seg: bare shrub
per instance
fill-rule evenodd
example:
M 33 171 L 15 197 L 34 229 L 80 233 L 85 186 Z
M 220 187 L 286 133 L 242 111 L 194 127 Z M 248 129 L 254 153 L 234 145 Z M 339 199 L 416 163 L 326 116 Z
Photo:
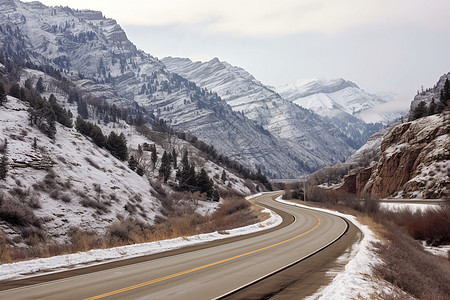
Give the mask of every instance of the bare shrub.
M 56 200 L 58 200 L 60 195 L 60 190 L 57 188 L 56 188 L 52 190 L 49 194 L 50 197 Z
M 136 205 L 135 207 L 132 203 L 128 202 L 128 203 L 124 205 L 124 209 L 129 213 L 132 214 L 136 213 Z
M 217 230 L 224 230 L 249 225 L 254 223 L 258 220 L 258 216 L 256 212 L 251 208 L 251 204 L 243 198 L 228 198 L 223 201 L 219 207 L 211 216 L 211 220 L 213 223 L 212 229 Z
M 83 231 L 74 227 L 70 229 L 69 234 L 71 242 L 71 252 L 84 251 L 88 251 L 95 248 L 101 248 L 104 244 L 99 236 L 95 232 L 87 231 Z
M 128 218 L 121 221 L 114 222 L 108 229 L 107 234 L 109 236 L 109 240 L 114 243 L 114 240 L 118 240 L 119 243 L 129 244 L 135 242 L 131 236 L 141 235 L 144 230 L 144 225 L 140 223 L 133 219 Z
M 89 198 L 85 198 L 81 200 L 80 203 L 83 207 L 90 207 L 96 209 L 99 214 L 107 213 L 108 211 L 107 206 L 105 203 L 95 200 L 93 200 Z
M 446 259 L 438 256 L 433 255 L 424 251 L 420 243 L 415 241 L 398 229 L 392 226 L 388 226 L 384 237 L 389 241 L 384 244 L 376 244 L 375 246 L 377 251 L 384 261 L 384 264 L 376 267 L 376 272 L 384 279 L 410 294 L 419 299 L 431 299 L 442 300 L 447 299 L 450 294 L 450 265 Z
M 26 226 L 31 225 L 38 227 L 41 225 L 39 219 L 35 215 L 33 210 L 27 205 L 23 202 L 9 197 L 5 197 L 0 194 L 0 197 L 3 197 L 0 202 L 0 219 L 14 225 L 22 227 Z
M 67 203 L 71 202 L 71 197 L 67 194 L 63 194 L 60 198 L 63 202 Z
M 36 195 L 32 195 L 28 200 L 28 204 L 30 207 L 34 209 L 38 209 L 42 208 L 42 206 L 39 199 Z
M 419 240 L 425 240 L 429 244 L 435 246 L 450 243 L 450 206 L 447 200 L 440 208 L 427 210 L 423 212 L 421 211 L 413 211 L 410 209 L 403 209 L 395 212 L 386 210 L 384 210 L 375 215 L 375 218 L 381 222 L 394 224 L 403 229 L 412 237 Z
M 11 196 L 19 200 L 24 201 L 27 196 L 29 196 L 30 192 L 30 190 L 28 189 L 23 189 L 19 187 L 13 187 L 9 192 Z
M 101 167 L 89 157 L 85 157 L 84 159 L 93 167 L 99 170 L 101 170 Z

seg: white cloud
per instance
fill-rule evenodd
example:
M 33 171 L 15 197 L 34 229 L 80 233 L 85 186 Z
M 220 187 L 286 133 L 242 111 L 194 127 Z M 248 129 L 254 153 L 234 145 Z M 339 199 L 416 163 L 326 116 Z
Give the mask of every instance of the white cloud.
M 137 0 L 117 1 L 98 0 L 94 1 L 86 0 L 71 1 L 67 0 L 42 0 L 46 5 L 62 5 L 77 8 L 86 8 L 100 10 L 108 17 L 116 19 L 123 25 L 154 26 L 162 26 L 175 24 L 182 25 L 201 25 L 208 33 L 228 33 L 241 36 L 269 36 L 284 35 L 309 32 L 331 33 L 367 23 L 386 24 L 406 22 L 420 26 L 441 26 L 449 21 L 446 15 L 450 8 L 450 0 L 433 0 L 432 2 L 423 0 L 317 0 L 226 0 L 159 0 L 141 1 Z

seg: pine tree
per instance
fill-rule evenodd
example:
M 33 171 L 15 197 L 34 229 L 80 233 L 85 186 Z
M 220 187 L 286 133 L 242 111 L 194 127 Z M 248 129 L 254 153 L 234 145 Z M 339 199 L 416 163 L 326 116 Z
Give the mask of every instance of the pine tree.
M 141 176 L 145 175 L 144 174 L 144 169 L 140 166 L 138 166 L 136 170 L 136 173 Z
M 209 177 L 203 167 L 198 175 L 197 183 L 199 192 L 202 193 L 206 193 L 208 199 L 211 199 L 213 190 L 213 185 L 210 180 Z
M 137 163 L 134 157 L 135 156 L 131 156 L 129 159 L 128 164 L 129 168 L 133 171 L 135 171 L 137 167 Z
M 153 146 L 151 148 L 151 158 L 153 165 L 153 170 L 156 166 L 157 158 L 158 158 L 155 144 L 153 144 Z
M 440 100 L 444 106 L 447 106 L 447 102 L 450 98 L 450 83 L 448 78 L 447 78 L 444 84 L 444 86 L 442 90 L 441 91 L 441 95 Z
M 169 157 L 166 151 L 164 151 L 161 161 L 161 165 L 159 169 L 159 173 L 161 177 L 162 176 L 164 180 L 164 182 L 168 182 L 167 181 L 170 176 L 171 170 L 171 165 Z
M 8 171 L 8 159 L 5 153 L 1 158 L 0 161 L 0 179 L 5 179 Z
M 412 113 L 411 118 L 410 116 L 410 121 L 418 119 L 423 117 L 426 116 L 426 111 L 427 113 L 426 107 L 426 103 L 423 101 L 421 101 L 416 107 Z
M 9 94 L 10 96 L 20 99 L 20 87 L 18 83 L 13 83 L 11 87 L 10 86 Z
M 125 161 L 127 157 L 127 150 L 126 139 L 123 133 L 119 135 L 117 135 L 113 130 L 109 135 L 106 142 L 106 148 L 110 151 L 112 155 L 119 159 L 123 161 Z
M 184 171 L 190 168 L 188 157 L 188 152 L 186 149 L 185 151 L 182 158 L 181 162 L 183 171 Z
M 172 153 L 172 157 L 173 165 L 174 169 L 177 169 L 178 168 L 177 163 L 177 154 L 174 147 Z
M 78 114 L 84 119 L 88 119 L 89 117 L 89 115 L 86 101 L 80 98 L 78 102 L 77 101 L 78 108 L 77 106 Z
M 212 201 L 217 202 L 221 201 L 220 200 L 220 194 L 218 190 L 214 190 L 212 194 Z
M 39 78 L 36 84 L 36 90 L 40 93 L 44 92 L 44 90 L 45 90 L 43 85 L 43 81 L 42 77 L 39 77 Z
M 6 102 L 7 99 L 3 84 L 0 81 L 0 106 L 2 106 L 4 102 Z
M 226 174 L 225 170 L 223 170 L 221 178 L 222 182 L 226 182 L 227 178 L 227 174 Z
M 429 106 L 428 111 L 428 115 L 434 115 L 436 112 L 436 106 L 434 98 L 432 98 L 432 100 Z

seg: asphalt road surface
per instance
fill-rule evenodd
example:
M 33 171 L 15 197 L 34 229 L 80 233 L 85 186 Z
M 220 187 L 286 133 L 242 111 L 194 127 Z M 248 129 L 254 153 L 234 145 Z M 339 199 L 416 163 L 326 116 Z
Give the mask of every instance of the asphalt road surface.
M 284 218 L 289 220 L 276 229 L 235 239 L 231 239 L 203 247 L 194 247 L 188 251 L 171 252 L 166 255 L 158 255 L 151 259 L 138 262 L 123 263 L 116 267 L 110 267 L 105 269 L 77 275 L 72 274 L 67 277 L 49 281 L 45 280 L 25 283 L 6 290 L 0 291 L 0 299 L 172 299 L 213 299 L 223 297 L 237 295 L 243 287 L 253 283 L 260 282 L 270 274 L 278 273 L 290 265 L 310 256 L 345 234 L 348 229 L 347 223 L 339 217 L 325 213 L 296 207 L 273 201 L 275 193 L 262 195 L 255 200 L 259 203 L 283 212 Z

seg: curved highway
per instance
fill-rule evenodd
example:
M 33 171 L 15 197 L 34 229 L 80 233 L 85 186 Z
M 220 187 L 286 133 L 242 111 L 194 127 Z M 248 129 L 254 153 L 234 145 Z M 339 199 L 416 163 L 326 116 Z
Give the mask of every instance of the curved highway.
M 255 282 L 308 256 L 331 243 L 347 231 L 347 223 L 339 217 L 322 212 L 295 207 L 277 202 L 272 199 L 278 193 L 268 193 L 254 199 L 265 206 L 289 213 L 294 217 L 293 222 L 286 226 L 246 238 L 225 243 L 215 246 L 202 248 L 191 251 L 109 269 L 47 282 L 1 291 L 0 299 L 209 299 L 220 298 L 249 284 Z

